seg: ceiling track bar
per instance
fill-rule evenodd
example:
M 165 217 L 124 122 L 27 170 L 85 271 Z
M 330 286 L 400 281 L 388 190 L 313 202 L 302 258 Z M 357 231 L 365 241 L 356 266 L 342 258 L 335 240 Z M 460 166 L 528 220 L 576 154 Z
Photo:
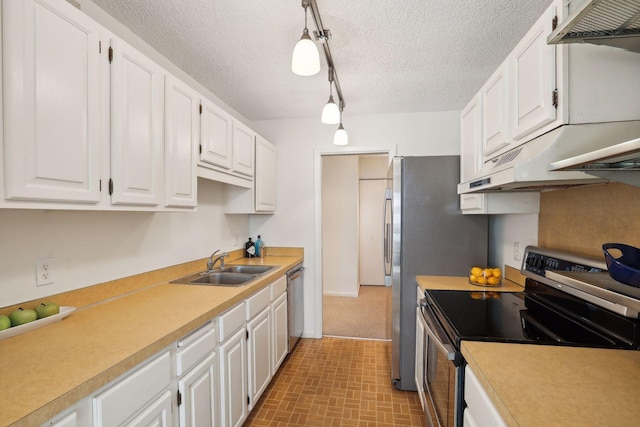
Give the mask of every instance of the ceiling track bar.
M 317 5 L 316 0 L 302 0 L 302 6 L 308 5 L 316 28 L 315 35 L 316 35 L 316 39 L 321 42 L 326 61 L 329 67 L 333 69 L 333 80 L 339 100 L 339 107 L 342 112 L 345 104 L 336 69 L 331 53 L 328 41 L 330 37 L 330 33 L 329 30 L 324 28 Z

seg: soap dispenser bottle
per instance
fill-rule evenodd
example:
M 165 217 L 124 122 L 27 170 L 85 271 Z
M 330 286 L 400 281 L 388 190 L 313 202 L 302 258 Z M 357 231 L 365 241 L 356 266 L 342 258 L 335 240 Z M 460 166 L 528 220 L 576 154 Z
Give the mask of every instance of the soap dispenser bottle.
M 255 255 L 255 250 L 256 252 L 254 241 L 253 243 L 250 237 L 249 237 L 247 242 L 245 244 L 245 257 L 250 258 L 254 257 Z
M 257 239 L 255 242 L 255 256 L 258 257 L 264 257 L 262 248 L 263 244 L 260 234 L 259 236 L 258 234 Z

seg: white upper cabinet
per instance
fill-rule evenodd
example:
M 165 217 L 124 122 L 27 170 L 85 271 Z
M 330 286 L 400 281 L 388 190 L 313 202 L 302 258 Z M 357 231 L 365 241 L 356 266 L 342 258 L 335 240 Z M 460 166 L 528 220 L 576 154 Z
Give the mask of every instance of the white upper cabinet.
M 203 99 L 201 105 L 201 117 L 200 126 L 201 132 L 200 139 L 201 151 L 199 161 L 226 169 L 231 169 L 232 165 L 232 132 L 233 120 L 231 116 L 219 107 L 207 100 Z
M 555 5 L 551 5 L 515 48 L 510 56 L 509 62 L 511 81 L 511 104 L 509 109 L 511 113 L 511 136 L 514 140 L 518 140 L 545 125 L 555 120 L 557 115 L 556 56 L 556 45 L 547 45 L 546 38 L 553 30 L 553 23 L 557 13 Z
M 100 200 L 100 145 L 98 80 L 99 76 L 99 25 L 66 2 L 46 0 L 7 0 L 2 2 L 4 81 L 4 164 L 5 198 L 11 200 L 33 200 L 97 204 Z
M 111 155 L 112 203 L 133 205 L 156 206 L 162 202 L 163 165 L 164 151 L 163 126 L 164 103 L 163 96 L 164 69 L 135 49 L 119 39 L 112 39 L 111 44 Z
M 482 108 L 483 113 L 482 118 L 483 128 L 483 152 L 485 157 L 489 157 L 493 153 L 509 144 L 510 140 L 509 135 L 508 115 L 509 107 L 509 67 L 504 63 L 491 77 L 485 84 L 481 90 Z
M 255 212 L 275 212 L 275 203 L 276 191 L 275 187 L 276 161 L 275 146 L 260 136 L 256 136 L 255 159 Z
M 188 86 L 173 76 L 167 74 L 165 82 L 165 205 L 169 207 L 195 207 L 197 203 L 197 178 L 196 167 L 198 155 L 198 135 L 200 95 Z
M 233 131 L 233 148 L 232 171 L 251 177 L 254 175 L 254 156 L 255 132 L 245 125 L 238 121 L 234 120 Z

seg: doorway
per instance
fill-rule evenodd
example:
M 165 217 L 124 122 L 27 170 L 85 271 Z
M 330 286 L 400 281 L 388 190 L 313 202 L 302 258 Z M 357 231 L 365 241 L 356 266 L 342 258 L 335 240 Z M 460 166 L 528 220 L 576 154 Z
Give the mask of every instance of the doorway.
M 382 233 L 384 194 L 387 183 L 388 153 L 380 154 L 354 154 L 322 156 L 321 220 L 322 256 L 322 289 L 323 335 L 373 339 L 390 339 L 391 305 L 391 288 L 385 288 Z

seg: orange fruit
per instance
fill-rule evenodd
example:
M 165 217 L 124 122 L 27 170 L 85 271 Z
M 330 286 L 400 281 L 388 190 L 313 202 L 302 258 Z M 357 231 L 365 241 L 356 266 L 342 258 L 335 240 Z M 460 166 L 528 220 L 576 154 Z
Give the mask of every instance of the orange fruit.
M 478 267 L 472 267 L 471 270 L 471 275 L 476 276 L 476 277 L 482 275 L 483 271 L 482 268 Z
M 500 268 L 494 268 L 493 271 L 493 276 L 497 277 L 501 277 L 502 274 Z
M 495 286 L 499 284 L 500 282 L 500 278 L 498 277 L 493 276 L 487 278 L 487 283 L 490 285 Z
M 493 270 L 488 268 L 485 268 L 483 271 L 484 278 L 485 277 L 491 277 L 493 274 Z
M 480 284 L 481 285 L 485 285 L 487 283 L 487 279 L 485 277 L 481 276 L 479 278 L 478 276 L 476 283 Z

